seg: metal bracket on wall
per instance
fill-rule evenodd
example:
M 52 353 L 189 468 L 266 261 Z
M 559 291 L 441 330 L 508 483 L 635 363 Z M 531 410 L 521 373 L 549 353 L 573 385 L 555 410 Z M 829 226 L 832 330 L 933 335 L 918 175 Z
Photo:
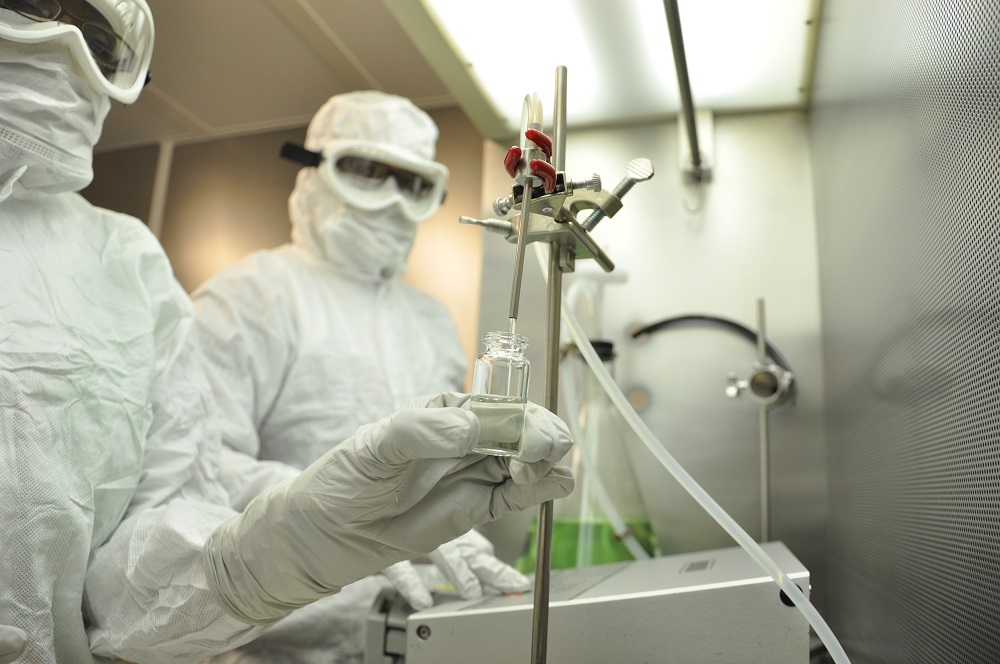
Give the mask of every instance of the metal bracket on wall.
M 704 148 L 699 145 L 702 133 L 700 129 L 701 117 L 696 117 L 688 70 L 679 10 L 677 0 L 664 0 L 664 5 L 678 85 L 681 107 L 679 122 L 682 137 L 681 144 L 682 155 L 681 170 L 686 181 L 696 183 L 704 183 L 708 174 L 703 163 Z M 688 157 L 686 161 L 683 155 L 685 141 L 688 146 L 687 151 Z
M 696 165 L 689 132 L 684 113 L 678 115 L 678 132 L 679 166 L 685 183 L 698 184 L 706 183 L 711 180 L 714 163 L 714 115 L 710 109 L 698 109 L 695 113 L 695 133 L 700 165 Z

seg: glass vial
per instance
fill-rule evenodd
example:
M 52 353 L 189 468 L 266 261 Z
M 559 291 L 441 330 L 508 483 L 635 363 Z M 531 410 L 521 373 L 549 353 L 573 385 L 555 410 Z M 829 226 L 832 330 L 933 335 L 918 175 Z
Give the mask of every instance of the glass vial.
M 508 332 L 489 332 L 484 335 L 483 340 L 486 349 L 477 359 L 474 367 L 471 404 L 471 410 L 479 417 L 481 428 L 480 440 L 474 452 L 500 456 L 519 456 L 522 450 L 521 440 L 527 399 L 530 365 L 524 354 L 529 341 L 523 336 Z

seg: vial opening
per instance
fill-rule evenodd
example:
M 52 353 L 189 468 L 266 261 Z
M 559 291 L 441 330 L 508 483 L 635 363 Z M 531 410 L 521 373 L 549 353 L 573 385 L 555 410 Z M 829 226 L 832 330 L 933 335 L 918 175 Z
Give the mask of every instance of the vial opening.
M 520 334 L 502 331 L 494 331 L 484 334 L 483 339 L 484 344 L 488 350 L 502 350 L 519 351 L 523 352 L 528 346 L 528 339 Z

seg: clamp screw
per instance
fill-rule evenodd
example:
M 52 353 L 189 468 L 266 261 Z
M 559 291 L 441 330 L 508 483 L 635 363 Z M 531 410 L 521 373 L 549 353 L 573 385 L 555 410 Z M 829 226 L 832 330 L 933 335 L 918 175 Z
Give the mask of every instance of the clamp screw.
M 514 203 L 511 196 L 506 197 L 499 197 L 493 201 L 492 207 L 495 213 L 499 217 L 503 217 L 507 215 L 513 207 Z
M 599 174 L 595 173 L 589 179 L 580 181 L 572 181 L 570 186 L 574 189 L 581 188 L 596 192 L 600 192 L 602 188 L 602 182 Z
M 512 222 L 500 219 L 478 219 L 462 215 L 459 218 L 459 223 L 482 226 L 488 231 L 497 234 L 502 235 L 506 238 L 513 234 L 514 231 Z
M 654 168 L 652 162 L 647 158 L 638 158 L 630 161 L 626 169 L 626 176 L 616 186 L 612 192 L 618 199 L 622 199 L 636 183 L 650 179 L 654 174 Z M 589 232 L 606 216 L 604 210 L 597 208 L 592 213 L 582 224 L 583 228 Z

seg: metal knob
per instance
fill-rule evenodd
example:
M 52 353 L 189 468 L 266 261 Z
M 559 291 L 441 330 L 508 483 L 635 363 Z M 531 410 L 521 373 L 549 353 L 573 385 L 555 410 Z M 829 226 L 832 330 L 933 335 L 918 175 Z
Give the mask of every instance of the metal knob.
M 581 188 L 596 192 L 600 192 L 602 188 L 602 182 L 599 174 L 595 173 L 588 179 L 580 181 L 573 181 L 570 183 L 572 189 Z
M 618 199 L 622 199 L 636 183 L 650 179 L 654 174 L 654 166 L 649 158 L 638 158 L 630 161 L 627 166 L 626 175 L 616 186 L 612 192 Z M 585 230 L 590 231 L 594 229 L 598 223 L 606 217 L 605 211 L 599 208 L 594 210 L 582 225 Z
M 511 195 L 506 197 L 499 197 L 495 199 L 492 205 L 492 209 L 498 217 L 503 217 L 507 215 L 514 206 L 514 202 Z

